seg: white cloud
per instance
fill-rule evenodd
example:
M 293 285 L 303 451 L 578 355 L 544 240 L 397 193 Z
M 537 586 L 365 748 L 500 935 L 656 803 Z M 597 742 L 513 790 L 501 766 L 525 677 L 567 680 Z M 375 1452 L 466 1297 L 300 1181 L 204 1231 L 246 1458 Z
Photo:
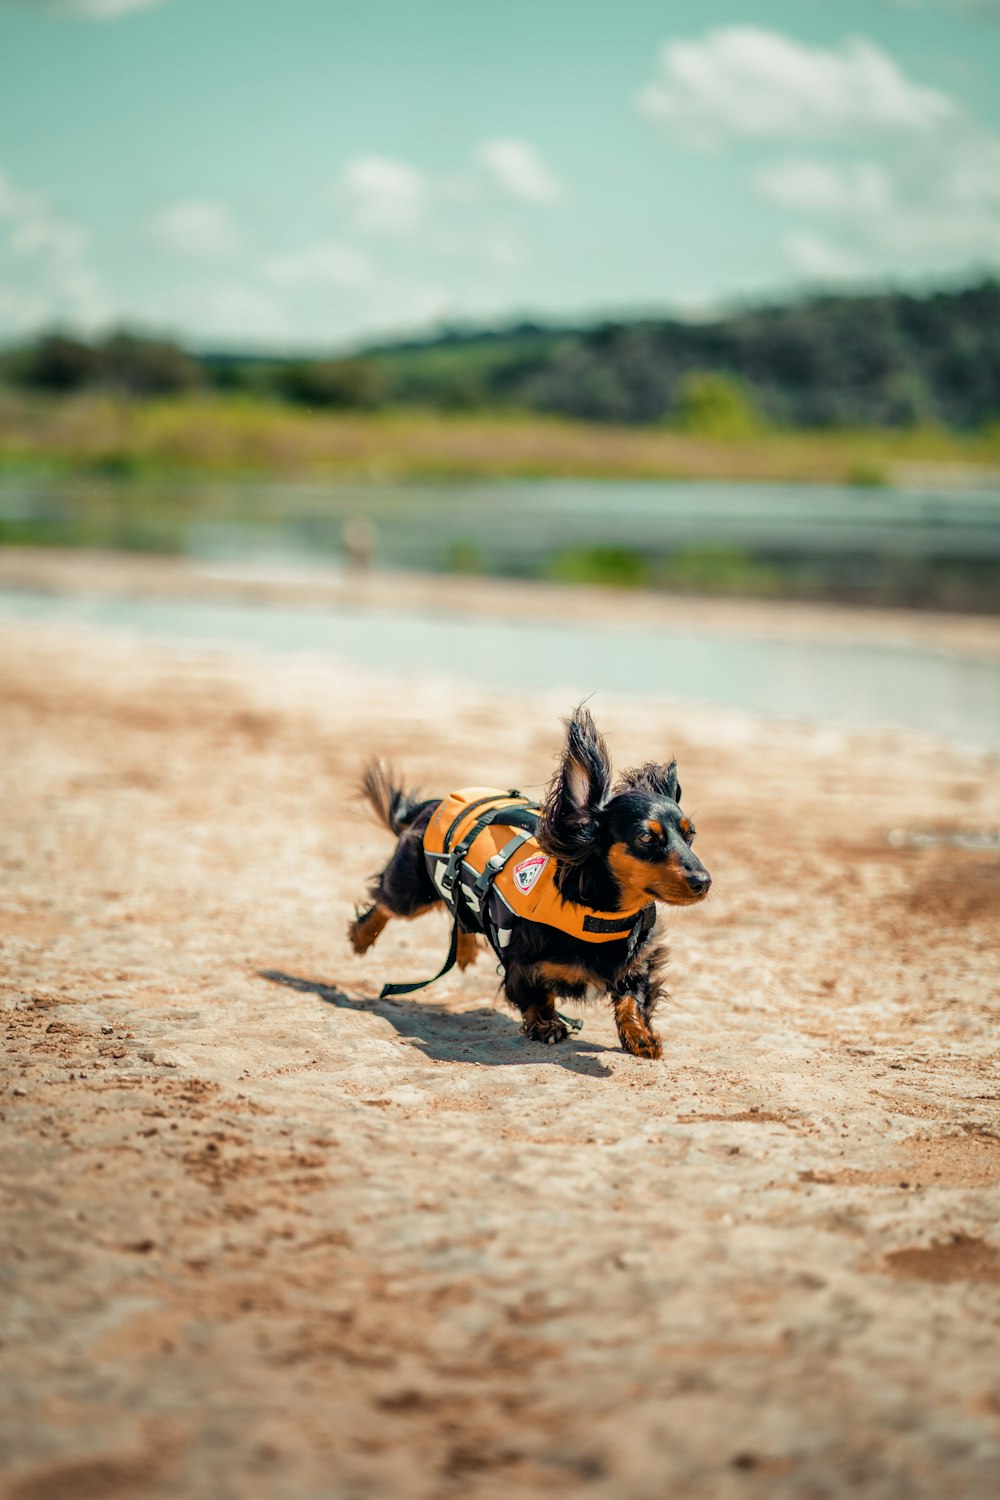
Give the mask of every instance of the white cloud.
M 82 229 L 57 215 L 42 196 L 26 192 L 16 186 L 12 180 L 0 169 L 0 221 L 9 224 L 7 244 L 18 256 L 51 255 L 63 261 L 78 259 L 87 248 L 88 238 Z
M 372 269 L 366 258 L 350 247 L 334 242 L 307 247 L 302 250 L 273 256 L 265 262 L 264 271 L 266 276 L 277 285 L 292 286 L 314 283 L 325 283 L 349 289 L 355 289 L 368 285 L 372 278 Z
M 496 138 L 482 142 L 477 152 L 477 159 L 506 192 L 517 198 L 539 203 L 550 203 L 562 196 L 562 187 L 543 162 L 535 148 L 527 142 L 513 138 Z
M 4 284 L 0 310 L 0 337 L 61 320 L 88 331 L 104 325 L 111 320 L 111 304 L 102 279 L 87 259 L 89 239 L 82 228 L 59 215 L 42 195 L 22 189 L 0 169 L 0 274 Z M 11 298 L 17 305 L 11 312 Z
M 1000 266 L 1000 140 L 965 122 L 929 141 L 919 155 L 907 152 L 879 167 L 869 161 L 840 167 L 819 160 L 778 163 L 760 172 L 754 181 L 759 192 L 804 216 L 820 217 L 837 222 L 836 245 L 810 227 L 798 226 L 784 239 L 785 254 L 798 271 L 811 276 L 835 278 L 877 269 L 886 279 L 897 280 L 901 275 L 973 273 Z
M 4 0 L 4 3 L 26 5 L 34 8 L 94 21 L 114 21 L 131 13 L 158 8 L 168 0 Z
M 360 228 L 368 230 L 406 231 L 415 227 L 423 217 L 426 195 L 426 183 L 421 173 L 407 163 L 384 157 L 373 155 L 353 159 L 348 163 L 344 176 L 343 190 L 353 217 Z
M 876 129 L 910 132 L 926 131 L 956 115 L 955 105 L 944 93 L 909 82 L 893 60 L 870 40 L 852 36 L 838 48 L 811 47 L 783 34 L 754 27 L 731 27 L 713 30 L 700 39 L 671 41 L 661 50 L 659 76 L 639 93 L 637 105 L 642 114 L 697 145 L 717 145 L 729 137 L 837 139 Z
M 890 204 L 892 189 L 888 175 L 882 167 L 873 162 L 866 161 L 841 167 L 819 160 L 796 158 L 775 163 L 762 169 L 756 176 L 755 185 L 761 195 L 784 206 L 823 213 L 870 212 L 886 208 Z
M 226 258 L 239 248 L 239 235 L 226 206 L 211 199 L 182 199 L 163 206 L 150 220 L 150 230 L 162 249 L 184 258 L 212 260 Z
M 801 229 L 789 232 L 784 241 L 783 248 L 788 260 L 795 270 L 810 281 L 828 282 L 858 279 L 870 273 L 872 266 L 856 253 L 810 230 Z

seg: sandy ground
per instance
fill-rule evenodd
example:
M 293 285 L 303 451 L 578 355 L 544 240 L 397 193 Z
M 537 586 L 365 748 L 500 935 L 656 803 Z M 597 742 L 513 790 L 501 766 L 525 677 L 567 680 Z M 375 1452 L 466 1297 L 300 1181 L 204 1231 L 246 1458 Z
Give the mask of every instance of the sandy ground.
M 372 749 L 396 757 L 428 790 L 475 782 L 536 787 L 549 773 L 565 703 L 553 696 L 519 702 L 430 682 L 371 680 L 330 663 L 143 646 L 101 635 L 0 625 L 0 993 L 5 1031 L 0 1109 L 3 1314 L 0 1443 L 5 1500 L 580 1496 L 601 1500 L 756 1496 L 995 1497 L 1000 1469 L 1000 1092 L 996 1022 L 1000 855 L 890 839 L 897 830 L 975 831 L 1000 827 L 998 760 L 910 735 L 776 726 L 725 713 L 605 701 L 592 705 L 622 764 L 673 749 L 716 889 L 704 907 L 671 916 L 673 994 L 661 1013 L 662 1064 L 623 1056 L 604 1007 L 586 1007 L 583 1034 L 555 1049 L 527 1044 L 501 1002 L 489 959 L 411 1000 L 378 1002 L 380 983 L 434 973 L 446 948 L 444 920 L 392 926 L 364 960 L 349 953 L 344 930 L 355 898 L 390 846 L 347 801 L 361 758 Z

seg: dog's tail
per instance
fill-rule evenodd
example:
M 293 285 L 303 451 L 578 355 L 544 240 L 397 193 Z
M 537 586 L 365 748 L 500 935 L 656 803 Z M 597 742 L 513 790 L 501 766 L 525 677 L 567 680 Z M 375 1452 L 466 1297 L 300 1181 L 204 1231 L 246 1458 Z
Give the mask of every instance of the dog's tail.
M 376 759 L 372 759 L 365 768 L 360 785 L 360 792 L 370 805 L 379 821 L 392 833 L 398 837 L 409 825 L 422 805 L 421 798 L 414 792 L 406 792 L 397 782 L 393 768 Z

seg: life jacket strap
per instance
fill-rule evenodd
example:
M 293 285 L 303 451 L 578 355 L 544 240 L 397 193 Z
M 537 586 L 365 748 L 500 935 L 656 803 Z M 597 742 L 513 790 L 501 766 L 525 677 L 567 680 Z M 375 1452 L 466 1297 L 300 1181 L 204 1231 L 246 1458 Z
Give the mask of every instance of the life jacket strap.
M 445 851 L 449 849 L 452 837 L 458 824 L 471 812 L 477 808 L 497 801 L 498 793 L 491 792 L 474 801 L 463 805 L 453 820 L 444 836 L 443 847 Z M 518 789 L 510 789 L 507 795 L 511 801 L 527 804 L 528 800 Z
M 385 984 L 381 990 L 379 998 L 384 999 L 415 992 L 433 983 L 440 978 L 454 966 L 457 956 L 459 926 L 457 917 L 453 924 L 450 946 L 444 964 L 436 975 L 421 981 L 407 983 Z
M 520 826 L 528 830 L 528 836 L 533 833 L 538 820 L 540 810 L 529 804 L 525 798 L 520 806 L 503 803 L 487 808 L 448 854 L 448 861 L 440 883 L 446 898 L 450 895 L 459 876 L 464 858 L 481 833 L 492 823 L 500 821 L 506 826 Z M 452 829 L 450 829 L 444 841 L 447 851 Z
M 449 854 L 448 864 L 440 880 L 446 896 L 450 896 L 459 874 L 464 856 L 485 828 L 502 816 L 505 826 L 516 826 L 523 829 L 488 861 L 475 883 L 474 890 L 477 900 L 482 902 L 496 876 L 520 846 L 532 837 L 540 814 L 539 805 L 530 803 L 520 792 L 513 790 L 509 794 L 512 801 L 488 808 Z M 456 961 L 460 922 L 456 900 L 450 947 L 443 966 L 433 977 L 417 982 L 384 985 L 379 999 L 413 993 L 435 982 L 451 969 Z M 496 800 L 492 794 L 464 807 L 459 817 L 454 820 L 444 839 L 444 847 L 447 852 L 456 825 L 470 810 Z
M 478 903 L 482 904 L 492 883 L 518 849 L 533 837 L 533 830 L 526 829 L 516 835 L 500 850 L 489 859 L 474 884 L 473 891 Z

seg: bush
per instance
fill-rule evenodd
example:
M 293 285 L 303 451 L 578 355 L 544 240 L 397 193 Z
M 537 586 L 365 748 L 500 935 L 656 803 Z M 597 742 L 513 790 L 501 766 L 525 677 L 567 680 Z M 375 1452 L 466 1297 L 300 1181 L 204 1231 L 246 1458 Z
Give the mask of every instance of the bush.
M 320 361 L 298 362 L 287 365 L 281 373 L 279 384 L 282 392 L 288 399 L 305 406 L 347 409 L 370 409 L 379 405 L 383 395 L 383 381 L 380 373 L 370 361 L 359 359 L 346 359 L 338 361 Z
M 749 397 L 741 383 L 725 374 L 706 372 L 694 372 L 683 379 L 678 386 L 677 425 L 687 432 L 714 438 L 745 437 L 758 429 L 759 423 Z

